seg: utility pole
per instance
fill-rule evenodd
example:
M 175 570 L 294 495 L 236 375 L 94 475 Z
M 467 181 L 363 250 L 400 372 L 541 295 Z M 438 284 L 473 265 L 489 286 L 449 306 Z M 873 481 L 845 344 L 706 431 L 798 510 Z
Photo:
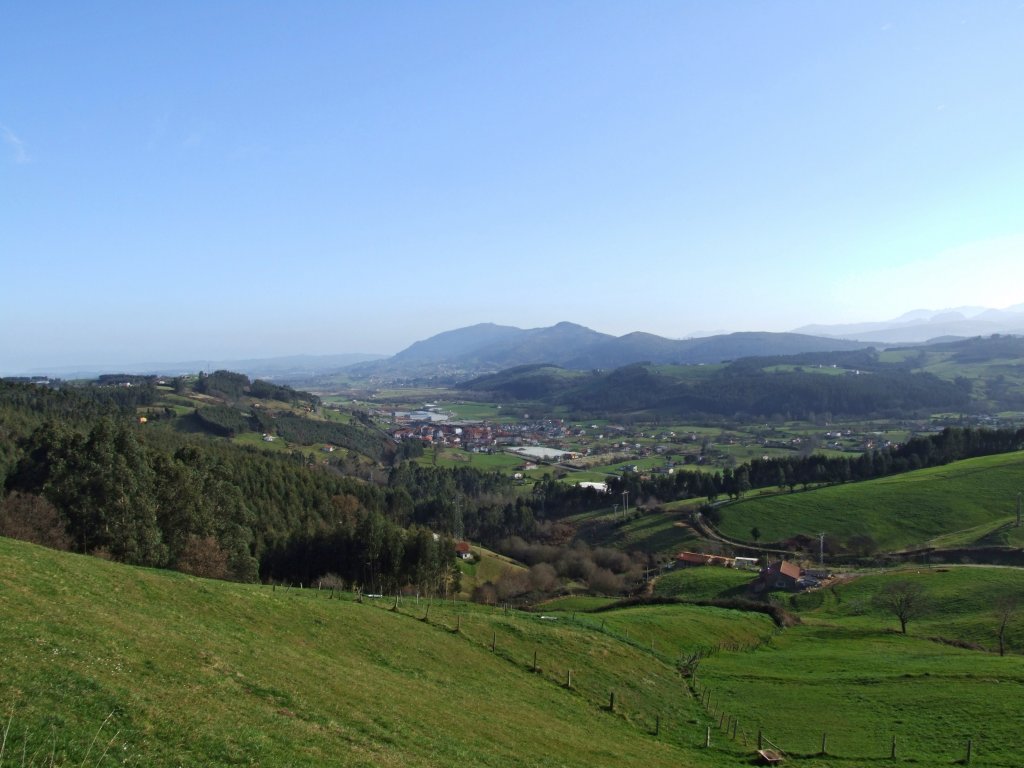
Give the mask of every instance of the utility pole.
M 623 516 L 625 517 L 628 512 L 628 493 L 630 492 L 624 490 L 622 493 L 623 501 Z

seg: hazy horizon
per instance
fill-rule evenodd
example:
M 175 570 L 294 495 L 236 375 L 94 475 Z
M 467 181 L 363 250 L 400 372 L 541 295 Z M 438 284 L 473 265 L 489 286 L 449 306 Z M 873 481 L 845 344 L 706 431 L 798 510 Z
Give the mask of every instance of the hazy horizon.
M 1024 7 L 1018 2 L 707 4 L 655 1 L 639 4 L 617 2 L 366 4 L 309 1 L 284 5 L 181 3 L 165 6 L 113 2 L 96 5 L 11 3 L 0 36 L 0 202 L 0 371 L 8 375 L 54 368 L 360 352 L 389 355 L 434 334 L 484 321 L 529 329 L 568 320 L 617 337 L 637 330 L 677 339 L 717 331 L 788 331 L 804 326 L 889 320 L 914 309 L 971 306 L 1001 308 L 1024 303 L 1024 147 L 1018 136 L 1024 113 L 1016 75 L 1024 68 Z
M 266 360 L 279 360 L 291 358 L 314 358 L 349 357 L 386 358 L 404 350 L 415 343 L 437 335 L 433 333 L 426 336 L 411 339 L 396 349 L 386 352 L 362 350 L 337 350 L 321 352 L 288 352 L 278 355 L 249 356 L 228 354 L 220 357 L 187 356 L 173 359 L 127 359 L 103 361 L 92 360 L 52 363 L 19 370 L 0 368 L 0 376 L 42 375 L 49 374 L 58 376 L 62 373 L 81 372 L 103 372 L 107 373 L 130 372 L 146 369 L 156 371 L 162 366 L 196 363 L 195 371 L 210 370 L 219 364 L 231 361 L 249 363 Z M 935 314 L 958 312 L 969 318 L 988 310 L 1004 310 L 1012 307 L 950 307 L 937 309 L 916 308 L 884 320 L 864 320 L 862 324 L 885 323 L 918 313 Z M 689 336 L 668 338 L 685 339 L 744 332 L 763 332 L 759 327 L 733 330 L 715 330 L 699 331 Z M 778 333 L 808 333 L 801 328 L 791 328 Z M 637 328 L 622 334 L 608 334 L 620 336 L 636 331 L 651 332 L 646 329 Z M 457 331 L 465 325 L 458 328 L 447 328 L 437 332 Z M 599 333 L 609 333 L 601 329 L 586 326 Z M 533 326 L 511 324 L 512 326 L 527 329 Z M 481 321 L 469 325 L 486 324 L 490 321 Z M 564 318 L 561 322 L 575 322 Z M 815 322 L 807 325 L 823 325 Z

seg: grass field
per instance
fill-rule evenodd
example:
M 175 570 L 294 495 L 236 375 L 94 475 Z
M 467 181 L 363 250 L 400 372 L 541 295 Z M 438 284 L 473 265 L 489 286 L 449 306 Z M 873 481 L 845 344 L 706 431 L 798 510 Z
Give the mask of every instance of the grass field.
M 654 592 L 658 596 L 676 597 L 692 600 L 723 598 L 743 596 L 747 586 L 756 576 L 755 572 L 728 568 L 708 566 L 677 569 L 659 577 L 655 583 Z
M 423 622 L 424 606 L 407 602 L 395 612 L 388 602 L 329 599 L 326 592 L 216 583 L 53 552 L 0 538 L 0 655 L 4 671 L 0 699 L 20 759 L 22 738 L 32 765 L 63 765 L 118 765 L 445 766 L 468 762 L 483 766 L 693 765 L 714 767 L 734 764 L 736 752 L 697 750 L 704 720 L 694 700 L 684 695 L 674 666 L 646 650 L 590 627 L 466 604 L 434 604 Z M 611 689 L 619 693 L 615 713 L 603 710 Z M 651 736 L 657 712 L 662 716 L 660 737 Z M 538 651 L 540 671 L 532 672 L 533 651 Z M 90 750 L 96 731 L 106 721 L 96 747 Z M 562 682 L 572 669 L 572 689 Z
M 699 507 L 703 500 L 691 499 L 665 505 L 639 514 L 632 510 L 627 514 L 608 508 L 582 513 L 566 519 L 577 527 L 579 538 L 593 546 L 604 546 L 665 556 L 673 555 L 685 549 L 706 544 L 685 521 L 691 512 Z
M 435 448 L 426 448 L 423 456 L 418 457 L 415 461 L 423 466 L 456 467 L 471 467 L 485 471 L 500 471 L 510 474 L 523 465 L 525 458 L 504 452 L 490 453 L 476 453 L 468 452 L 460 448 L 442 448 L 435 453 Z
M 822 530 L 845 541 L 857 534 L 871 535 L 881 550 L 887 550 L 926 545 L 935 539 L 959 532 L 975 531 L 982 538 L 1014 510 L 1024 468 L 1024 453 L 1019 452 L 968 460 L 871 481 L 826 487 L 809 491 L 748 500 L 723 508 L 720 529 L 726 536 L 747 541 L 752 527 L 760 528 L 762 542 L 781 541 L 797 534 L 814 536 Z
M 206 581 L 167 572 L 133 568 L 0 539 L 0 707 L 10 729 L 5 756 L 12 765 L 87 765 L 446 766 L 468 762 L 483 766 L 688 766 L 710 768 L 751 764 L 757 727 L 809 768 L 893 764 L 887 759 L 892 733 L 898 737 L 899 763 L 950 764 L 962 758 L 967 738 L 974 738 L 975 766 L 1019 766 L 1019 706 L 1024 674 L 1018 625 L 1013 656 L 966 651 L 927 638 L 977 634 L 990 627 L 993 593 L 1021 593 L 1024 574 L 1009 569 L 964 567 L 872 575 L 796 601 L 805 623 L 782 631 L 763 615 L 685 605 L 638 606 L 572 616 L 570 601 L 531 614 L 460 602 L 368 600 L 360 605 L 348 595 Z M 895 634 L 891 619 L 871 608 L 870 597 L 892 578 L 920 580 L 939 607 L 910 625 L 909 636 Z M 705 711 L 678 673 L 679 658 L 703 649 L 696 687 L 711 698 Z M 717 727 L 739 717 L 737 742 Z M 830 756 L 817 757 L 822 732 L 828 732 Z M 705 569 L 698 569 L 705 590 L 717 589 Z M 702 748 L 707 726 L 713 730 L 712 748 Z
M 1024 573 L 1018 569 L 962 567 L 914 570 L 865 576 L 832 589 L 801 595 L 796 601 L 804 623 L 777 635 L 770 642 L 747 654 L 716 654 L 701 662 L 697 687 L 732 718 L 736 717 L 751 740 L 760 728 L 766 736 L 793 755 L 818 754 L 823 734 L 827 734 L 827 750 L 842 765 L 918 763 L 928 765 L 949 765 L 965 758 L 968 738 L 973 740 L 972 765 L 1018 767 L 1024 741 L 1020 735 L 1018 707 L 1024 673 L 1024 616 L 1016 615 L 1010 633 L 1014 656 L 960 649 L 938 639 L 994 643 L 995 621 L 991 606 L 1002 595 L 1024 595 Z M 873 606 L 872 597 L 892 580 L 908 580 L 923 585 L 930 600 L 929 612 L 908 624 L 908 635 L 898 634 L 896 620 Z M 889 761 L 893 735 L 897 743 L 897 761 Z
M 475 557 L 474 561 L 459 561 L 458 565 L 461 574 L 460 595 L 468 598 L 476 587 L 489 581 L 493 583 L 497 581 L 506 570 L 520 571 L 525 570 L 524 566 L 509 558 L 478 546 L 473 546 L 472 551 Z

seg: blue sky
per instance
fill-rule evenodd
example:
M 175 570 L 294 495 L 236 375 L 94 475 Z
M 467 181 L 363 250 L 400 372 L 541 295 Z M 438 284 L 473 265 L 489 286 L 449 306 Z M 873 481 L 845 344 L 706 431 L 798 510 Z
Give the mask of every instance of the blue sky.
M 640 329 L 677 339 L 708 330 L 787 330 L 806 324 L 889 319 L 917 307 L 1008 306 L 1024 300 L 1024 2 L 268 2 L 80 3 L 17 0 L 4 5 L 0 48 L 0 373 L 56 366 L 352 352 L 392 353 L 434 333 L 483 321 L 533 328 L 568 320 L 617 335 Z

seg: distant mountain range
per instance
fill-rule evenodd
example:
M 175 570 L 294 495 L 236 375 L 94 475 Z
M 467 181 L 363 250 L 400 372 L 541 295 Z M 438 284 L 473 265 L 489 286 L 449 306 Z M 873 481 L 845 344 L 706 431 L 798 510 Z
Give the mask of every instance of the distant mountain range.
M 713 363 L 750 356 L 794 355 L 808 352 L 847 351 L 865 348 L 867 343 L 792 333 L 735 333 L 695 339 L 673 340 L 638 331 L 619 337 L 598 332 L 574 323 L 562 322 L 550 327 L 523 329 L 486 323 L 445 332 L 415 343 L 387 360 L 361 364 L 348 369 L 353 373 L 363 375 L 422 375 L 439 372 L 473 374 L 524 365 L 545 363 L 576 370 L 611 369 L 638 362 L 662 364 L 690 364 Z
M 571 370 L 612 369 L 638 362 L 661 364 L 709 364 L 753 356 L 765 357 L 820 352 L 842 352 L 877 346 L 924 343 L 997 334 L 1024 335 L 1024 303 L 999 310 L 973 306 L 942 310 L 915 310 L 890 321 L 835 325 L 807 325 L 788 333 L 750 332 L 725 333 L 681 340 L 670 339 L 639 331 L 617 337 L 565 321 L 549 327 L 528 329 L 485 323 L 447 331 L 417 342 L 391 357 L 368 354 L 302 355 L 261 359 L 201 360 L 173 363 L 145 363 L 108 367 L 92 365 L 70 366 L 26 372 L 64 378 L 87 378 L 102 373 L 119 373 L 172 375 L 226 369 L 257 378 L 301 382 L 342 372 L 349 377 L 416 378 L 430 376 L 464 378 L 523 365 L 550 364 Z
M 838 338 L 884 344 L 922 343 L 945 338 L 987 336 L 994 334 L 1024 334 L 1024 303 L 1002 309 L 988 309 L 981 307 L 964 307 L 940 310 L 915 310 L 890 321 L 852 324 L 828 325 L 809 325 L 798 328 L 793 332 L 822 337 Z
M 179 362 L 153 362 L 105 366 L 90 364 L 33 369 L 24 376 L 43 375 L 51 378 L 74 379 L 92 378 L 101 374 L 116 373 L 169 376 L 226 370 L 246 374 L 252 378 L 273 379 L 298 379 L 328 371 L 336 371 L 354 364 L 382 359 L 384 355 L 349 353 L 330 355 L 299 355 L 257 359 L 199 360 Z

